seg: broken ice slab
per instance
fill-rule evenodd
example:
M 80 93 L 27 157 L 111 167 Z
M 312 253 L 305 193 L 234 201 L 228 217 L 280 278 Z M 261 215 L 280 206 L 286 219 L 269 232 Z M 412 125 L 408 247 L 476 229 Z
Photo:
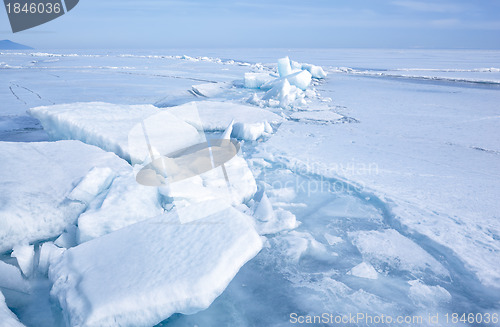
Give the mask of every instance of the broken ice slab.
M 58 262 L 50 267 L 49 275 L 54 284 L 51 294 L 58 299 L 69 326 L 153 326 L 175 313 L 192 314 L 208 307 L 224 290 L 242 266 L 259 252 L 262 246 L 262 242 L 253 225 L 252 218 L 231 207 L 198 221 L 181 225 L 176 214 L 171 213 L 147 220 L 77 246 L 66 251 Z
M 26 244 L 60 235 L 68 225 L 73 224 L 86 207 L 85 203 L 76 199 L 71 200 L 67 198 L 70 193 L 88 172 L 95 167 L 101 168 L 108 167 L 113 170 L 119 172 L 130 170 L 130 166 L 123 160 L 111 153 L 107 153 L 96 147 L 87 145 L 77 141 L 61 141 L 57 142 L 23 143 L 0 142 L 0 152 L 2 156 L 0 167 L 0 218 L 0 252 L 8 251 L 18 244 Z
M 270 124 L 276 124 L 282 122 L 283 118 L 269 111 L 251 106 L 229 102 L 207 101 L 194 102 L 179 106 L 165 109 L 167 111 L 182 120 L 194 126 L 199 130 L 212 131 L 224 131 L 229 124 L 234 120 L 233 131 L 231 136 L 240 139 L 251 140 L 255 140 L 261 136 L 269 134 L 272 130 Z M 189 110 L 194 104 L 197 108 L 197 115 L 193 116 L 192 110 Z
M 288 56 L 283 58 L 278 59 L 278 72 L 280 77 L 284 77 L 291 74 L 292 72 L 292 70 L 290 60 Z
M 260 88 L 261 86 L 274 80 L 274 78 L 267 73 L 245 73 L 244 80 L 244 84 L 245 88 L 249 88 L 256 89 Z
M 153 144 L 156 150 L 162 154 L 169 153 L 199 142 L 200 137 L 196 129 L 174 116 L 151 105 L 122 105 L 98 102 L 91 102 L 87 103 L 75 103 L 31 108 L 28 112 L 34 117 L 40 120 L 45 130 L 53 140 L 70 139 L 79 140 L 85 143 L 97 146 L 107 151 L 113 152 L 122 158 L 130 162 L 143 162 L 150 154 L 148 144 Z M 131 145 L 129 141 L 130 131 L 136 134 L 135 142 Z M 147 130 L 147 135 L 141 134 L 143 130 Z
M 18 319 L 13 312 L 12 313 L 5 303 L 5 299 L 1 291 L 0 293 L 0 323 L 2 327 L 23 327 L 25 326 L 21 323 L 20 323 Z

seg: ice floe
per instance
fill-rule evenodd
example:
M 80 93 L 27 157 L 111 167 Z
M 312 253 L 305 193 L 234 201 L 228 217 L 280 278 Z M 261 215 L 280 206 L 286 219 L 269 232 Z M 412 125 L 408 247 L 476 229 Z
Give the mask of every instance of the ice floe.
M 194 126 L 199 130 L 210 131 L 224 131 L 229 124 L 234 121 L 231 137 L 248 140 L 255 140 L 262 136 L 268 135 L 273 131 L 270 124 L 277 124 L 283 121 L 283 118 L 267 110 L 241 104 L 229 102 L 209 101 L 199 101 L 197 102 L 192 102 L 182 105 L 164 109 L 168 112 L 180 119 Z
M 143 162 L 148 155 L 147 142 L 142 134 L 143 128 L 147 130 L 149 142 L 154 143 L 161 154 L 166 154 L 200 142 L 199 133 L 190 125 L 170 114 L 151 105 L 122 105 L 96 102 L 76 103 L 31 108 L 29 112 L 32 116 L 40 120 L 44 128 L 53 140 L 72 139 L 81 141 L 115 153 L 129 162 Z M 129 144 L 129 133 L 134 133 L 136 142 Z
M 66 251 L 58 262 L 50 267 L 50 277 L 54 284 L 52 293 L 58 300 L 70 326 L 150 326 L 158 323 L 175 313 L 191 314 L 208 307 L 216 297 L 220 295 L 241 267 L 261 250 L 261 239 L 255 231 L 250 217 L 231 207 L 197 222 L 182 225 L 174 213 L 147 220 L 85 243 Z

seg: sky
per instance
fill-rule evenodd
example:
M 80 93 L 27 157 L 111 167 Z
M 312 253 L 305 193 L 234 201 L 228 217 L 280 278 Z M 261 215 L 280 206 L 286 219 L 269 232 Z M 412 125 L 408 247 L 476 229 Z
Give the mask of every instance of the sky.
M 387 48 L 500 49 L 500 0 L 289 0 L 80 0 L 79 4 L 69 13 L 52 21 L 29 30 L 12 34 L 5 10 L 0 8 L 0 39 L 8 39 L 37 48 L 74 49 L 109 49 L 120 48 L 127 49 L 144 48 L 155 49 L 178 48 Z

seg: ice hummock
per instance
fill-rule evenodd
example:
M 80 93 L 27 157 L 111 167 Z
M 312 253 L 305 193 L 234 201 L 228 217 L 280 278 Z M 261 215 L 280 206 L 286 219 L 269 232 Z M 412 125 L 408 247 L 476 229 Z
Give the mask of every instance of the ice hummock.
M 165 109 L 167 111 L 178 118 L 194 126 L 199 130 L 210 131 L 224 131 L 229 124 L 234 121 L 231 137 L 247 140 L 255 140 L 262 136 L 268 135 L 273 131 L 270 124 L 276 124 L 282 122 L 283 118 L 267 110 L 241 104 L 231 102 L 209 101 L 199 101 L 197 102 L 192 102 L 182 105 Z M 197 107 L 196 116 L 191 109 L 194 105 Z
M 7 251 L 20 244 L 26 244 L 60 235 L 68 225 L 73 224 L 86 207 L 85 202 L 69 199 L 68 195 L 91 170 L 108 167 L 117 172 L 131 170 L 130 166 L 123 160 L 111 153 L 107 153 L 96 147 L 84 144 L 79 141 L 57 141 L 59 142 L 25 143 L 18 143 L 0 142 L 0 151 L 2 155 L 2 160 L 0 172 L 0 200 L 1 204 L 0 210 L 0 252 Z
M 130 162 L 143 162 L 148 156 L 147 147 L 140 144 L 129 145 L 129 133 L 144 127 L 149 133 L 148 137 L 150 142 L 161 147 L 156 150 L 162 154 L 166 154 L 200 142 L 200 135 L 195 128 L 165 111 L 160 110 L 152 105 L 122 105 L 99 102 L 89 102 L 87 103 L 75 103 L 31 108 L 28 112 L 34 117 L 40 120 L 45 130 L 53 140 L 72 139 L 81 141 L 85 143 L 97 146 L 107 151 L 113 152 L 122 158 Z
M 177 215 L 171 213 L 147 220 L 77 246 L 66 251 L 58 262 L 50 267 L 49 275 L 54 284 L 51 294 L 58 299 L 70 326 L 150 326 L 158 323 L 175 313 L 191 314 L 206 308 L 220 295 L 242 266 L 260 251 L 262 244 L 260 237 L 256 232 L 250 217 L 233 208 L 229 208 L 194 223 L 180 224 Z
M 326 77 L 326 74 L 321 67 L 308 64 L 302 64 L 292 61 L 287 57 L 278 59 L 278 71 L 279 77 L 274 79 L 272 75 L 264 73 L 245 73 L 244 84 L 246 88 L 263 90 L 267 92 L 260 96 L 256 93 L 251 96 L 247 101 L 252 104 L 265 107 L 280 107 L 284 108 L 291 107 L 304 107 L 307 103 L 305 98 L 315 91 L 309 89 L 312 82 L 312 78 L 321 79 Z

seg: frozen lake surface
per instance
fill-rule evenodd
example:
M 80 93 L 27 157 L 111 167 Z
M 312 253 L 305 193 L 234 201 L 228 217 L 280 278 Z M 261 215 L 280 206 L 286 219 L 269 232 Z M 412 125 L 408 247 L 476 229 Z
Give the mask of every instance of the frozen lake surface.
M 0 51 L 0 142 L 37 142 L 52 140 L 38 120 L 26 114 L 29 108 L 83 102 L 102 102 L 124 105 L 154 105 L 162 110 L 194 101 L 226 102 L 256 107 L 281 117 L 261 126 L 258 118 L 246 113 L 238 118 L 238 112 L 216 116 L 208 110 L 207 136 L 219 135 L 232 119 L 250 135 L 238 137 L 242 144 L 241 155 L 254 177 L 257 193 L 240 184 L 231 186 L 245 193 L 237 209 L 253 217 L 263 241 L 262 250 L 242 267 L 221 295 L 205 310 L 174 314 L 157 326 L 290 326 L 290 314 L 301 316 L 329 314 L 344 315 L 362 313 L 373 316 L 423 316 L 423 326 L 431 326 L 428 315 L 462 313 L 500 314 L 500 307 L 500 107 L 500 51 L 410 50 L 241 49 L 235 50 L 200 49 L 196 50 L 37 51 Z M 10 310 L 27 326 L 66 326 L 59 300 L 49 294 L 54 278 L 40 272 L 27 276 L 25 272 L 20 280 L 0 274 L 0 289 Z M 265 91 L 243 87 L 245 73 L 276 73 L 276 59 L 286 56 L 295 61 L 321 66 L 328 75 L 325 79 L 314 79 L 303 103 L 276 103 L 257 100 Z M 109 190 L 118 198 L 132 191 L 142 195 L 141 203 L 155 203 L 155 195 L 150 196 L 128 184 L 129 168 L 122 160 L 105 158 L 125 171 Z M 75 220 L 65 228 L 33 236 L 35 260 L 39 259 L 43 242 L 56 240 L 62 232 L 69 235 Z M 15 146 L 9 143 L 10 156 L 0 164 L 5 180 L 14 172 Z M 7 251 L 1 255 L 0 272 L 22 264 Z M 8 197 L 0 194 L 0 218 L 9 216 Z M 130 230 L 113 231 L 102 243 L 126 234 Z M 255 207 L 260 203 L 273 209 L 261 217 Z M 88 207 L 71 213 L 84 216 L 99 208 Z M 107 199 L 108 211 L 124 205 Z M 29 194 L 30 180 L 24 180 L 23 194 Z M 60 247 L 73 248 L 77 243 L 57 243 Z M 89 150 L 100 164 L 103 160 L 94 150 Z M 63 137 L 80 139 L 71 130 Z M 370 326 L 364 319 L 352 325 Z M 92 124 L 78 127 L 87 133 Z M 58 296 L 64 297 L 64 288 L 57 288 Z M 259 246 L 255 240 L 252 250 L 256 252 Z M 455 326 L 469 325 L 460 321 Z

